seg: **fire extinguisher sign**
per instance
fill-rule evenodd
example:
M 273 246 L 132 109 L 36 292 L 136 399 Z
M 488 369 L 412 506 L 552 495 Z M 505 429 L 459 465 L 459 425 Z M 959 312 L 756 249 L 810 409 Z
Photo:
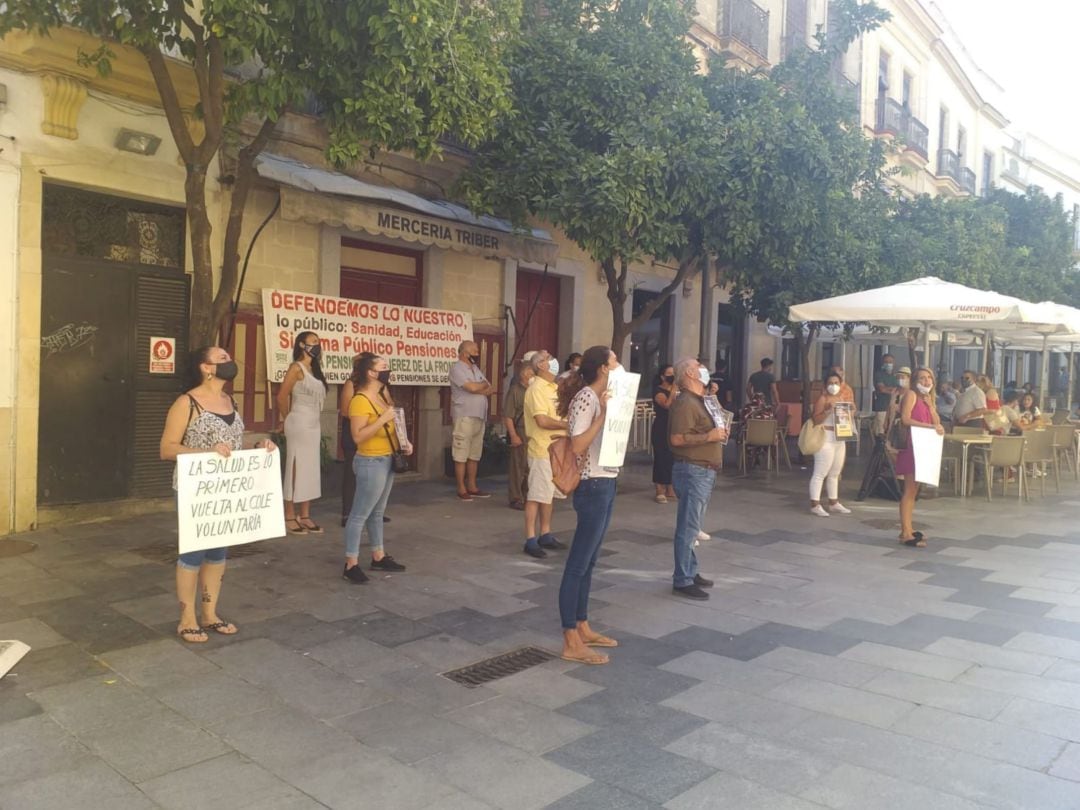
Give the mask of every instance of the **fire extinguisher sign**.
M 150 337 L 149 373 L 153 374 L 167 374 L 171 375 L 176 373 L 176 339 L 169 337 Z

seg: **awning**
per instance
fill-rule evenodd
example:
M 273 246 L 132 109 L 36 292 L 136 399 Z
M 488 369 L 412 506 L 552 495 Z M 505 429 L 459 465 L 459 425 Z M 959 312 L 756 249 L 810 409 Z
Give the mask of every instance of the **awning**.
M 538 229 L 517 229 L 508 221 L 488 216 L 476 216 L 465 207 L 445 201 L 434 201 L 406 191 L 366 183 L 344 174 L 314 167 L 276 155 L 264 154 L 257 157 L 256 166 L 259 176 L 281 185 L 281 217 L 286 220 L 330 225 L 478 255 L 518 259 L 537 264 L 555 263 L 558 247 L 548 232 Z

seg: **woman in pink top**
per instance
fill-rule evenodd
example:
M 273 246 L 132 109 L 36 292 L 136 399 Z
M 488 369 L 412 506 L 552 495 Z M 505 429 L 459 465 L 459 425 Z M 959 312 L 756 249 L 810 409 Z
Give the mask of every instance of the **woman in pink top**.
M 939 435 L 944 433 L 936 408 L 934 394 L 936 382 L 932 371 L 926 368 L 919 368 L 914 377 L 915 386 L 904 393 L 901 404 L 901 422 L 908 435 L 905 449 L 899 451 L 895 463 L 896 476 L 904 479 L 904 487 L 899 506 L 901 529 L 899 540 L 902 544 L 921 548 L 927 546 L 923 534 L 913 529 L 913 515 L 918 486 L 915 480 L 915 461 L 910 438 L 910 427 L 933 427 Z

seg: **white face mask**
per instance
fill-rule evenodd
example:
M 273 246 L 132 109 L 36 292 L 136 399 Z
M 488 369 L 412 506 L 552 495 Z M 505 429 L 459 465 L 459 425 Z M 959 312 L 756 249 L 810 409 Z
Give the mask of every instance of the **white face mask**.
M 548 367 L 549 371 L 552 375 L 557 375 L 559 371 L 559 361 L 555 358 L 550 358 L 548 363 Z
M 922 394 L 929 394 L 932 388 L 932 386 L 917 384 L 916 389 Z
M 708 387 L 710 383 L 710 375 L 708 371 L 705 367 L 698 367 L 698 378 L 702 385 Z
M 831 395 L 837 395 L 840 390 L 840 386 L 836 384 L 830 384 L 827 388 L 827 392 Z
M 899 377 L 898 380 L 898 387 L 903 388 L 908 388 L 910 385 L 910 380 L 905 377 Z

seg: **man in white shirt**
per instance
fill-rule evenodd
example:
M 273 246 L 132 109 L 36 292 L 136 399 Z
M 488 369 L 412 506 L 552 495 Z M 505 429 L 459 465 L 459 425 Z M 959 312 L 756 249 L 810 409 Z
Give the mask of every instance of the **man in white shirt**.
M 985 427 L 984 418 L 988 411 L 986 398 L 985 394 L 979 386 L 975 384 L 976 372 L 969 370 L 964 370 L 961 380 L 961 392 L 953 409 L 953 421 L 956 426 L 979 427 Z

